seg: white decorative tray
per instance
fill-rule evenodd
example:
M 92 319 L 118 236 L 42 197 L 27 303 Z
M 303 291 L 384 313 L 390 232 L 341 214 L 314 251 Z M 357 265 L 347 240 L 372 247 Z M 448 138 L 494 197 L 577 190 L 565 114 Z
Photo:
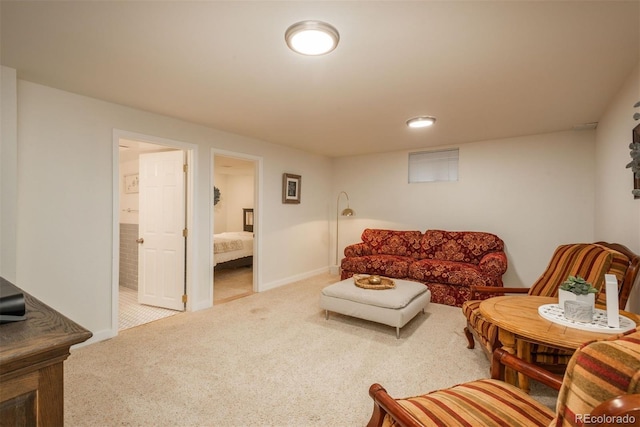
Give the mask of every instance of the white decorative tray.
M 564 317 L 564 309 L 557 304 L 545 304 L 538 307 L 538 313 L 544 318 L 552 322 L 569 327 L 592 332 L 607 333 L 621 333 L 636 328 L 635 322 L 628 318 L 623 316 L 619 316 L 619 328 L 608 327 L 607 312 L 604 310 L 596 309 L 591 323 L 580 322 L 569 320 Z

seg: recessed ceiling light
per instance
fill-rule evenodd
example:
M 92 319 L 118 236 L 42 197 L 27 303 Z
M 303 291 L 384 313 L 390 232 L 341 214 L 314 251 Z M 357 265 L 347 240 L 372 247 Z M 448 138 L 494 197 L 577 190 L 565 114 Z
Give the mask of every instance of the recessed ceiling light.
M 436 119 L 435 117 L 427 116 L 421 116 L 419 117 L 415 117 L 410 119 L 405 123 L 411 128 L 420 128 L 432 126 L 435 123 Z
M 339 41 L 339 33 L 334 27 L 324 22 L 310 20 L 312 21 L 302 21 L 292 25 L 285 31 L 285 39 L 288 46 L 296 52 L 306 55 L 322 55 L 330 52 L 335 49 Z

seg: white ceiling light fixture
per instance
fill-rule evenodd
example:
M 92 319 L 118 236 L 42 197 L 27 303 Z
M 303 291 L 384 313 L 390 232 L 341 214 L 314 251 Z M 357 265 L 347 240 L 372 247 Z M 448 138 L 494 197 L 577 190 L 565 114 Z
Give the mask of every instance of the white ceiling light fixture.
M 431 126 L 435 123 L 436 119 L 435 117 L 427 116 L 419 116 L 421 117 L 416 117 L 409 119 L 406 123 L 408 127 L 413 128 L 422 128 Z
M 327 54 L 335 49 L 339 41 L 339 34 L 337 30 L 329 24 L 319 21 L 310 20 L 308 21 L 302 21 L 292 25 L 285 31 L 285 39 L 288 46 L 294 51 L 300 54 L 314 56 Z

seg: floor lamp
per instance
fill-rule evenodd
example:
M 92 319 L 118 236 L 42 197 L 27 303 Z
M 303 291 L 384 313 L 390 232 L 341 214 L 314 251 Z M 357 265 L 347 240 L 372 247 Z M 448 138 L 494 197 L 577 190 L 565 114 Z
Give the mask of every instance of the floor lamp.
M 349 196 L 345 191 L 341 191 L 338 195 L 337 199 L 336 208 L 336 264 L 339 270 L 338 258 L 339 226 L 338 228 L 339 220 L 339 203 L 341 195 L 345 195 L 347 202 L 347 207 L 341 213 L 342 216 L 354 216 L 355 212 L 349 207 Z

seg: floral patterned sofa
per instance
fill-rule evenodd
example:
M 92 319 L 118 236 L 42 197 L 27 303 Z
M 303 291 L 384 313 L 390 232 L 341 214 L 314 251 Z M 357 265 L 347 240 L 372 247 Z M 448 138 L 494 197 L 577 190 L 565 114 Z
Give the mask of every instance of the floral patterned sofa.
M 362 234 L 362 242 L 347 246 L 344 251 L 345 258 L 341 260 L 341 278 L 346 279 L 356 274 L 376 274 L 388 277 L 422 282 L 430 289 L 432 302 L 454 306 L 460 306 L 469 299 L 471 286 L 486 286 L 503 287 L 502 276 L 507 270 L 507 262 L 503 241 L 496 235 L 484 232 L 460 231 L 428 230 L 424 233 L 417 231 L 404 231 L 377 229 L 365 229 Z

